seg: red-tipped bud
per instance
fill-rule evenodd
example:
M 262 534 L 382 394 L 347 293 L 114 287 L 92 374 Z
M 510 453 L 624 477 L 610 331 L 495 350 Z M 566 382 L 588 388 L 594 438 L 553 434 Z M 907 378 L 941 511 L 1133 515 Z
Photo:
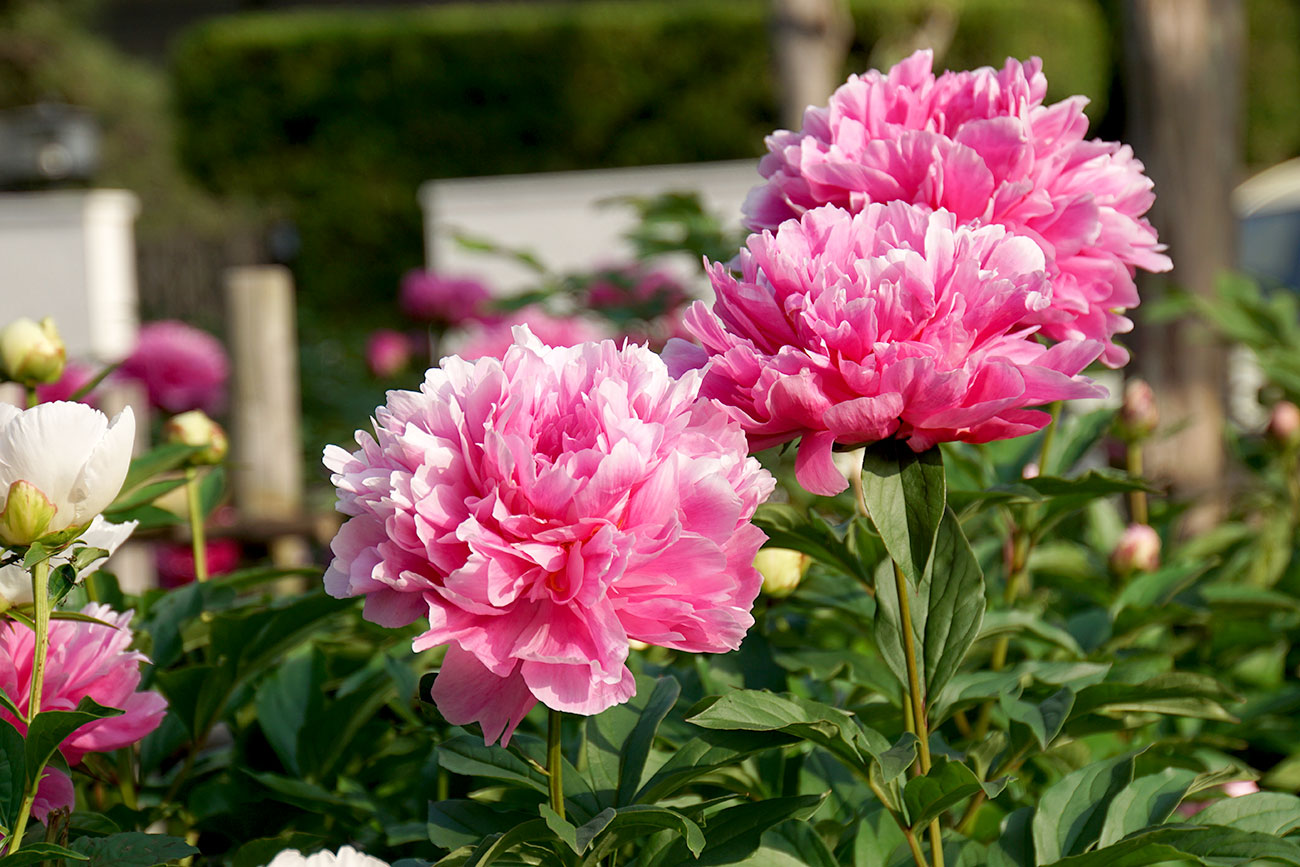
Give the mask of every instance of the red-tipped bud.
M 1145 524 L 1131 524 L 1125 530 L 1111 556 L 1112 567 L 1121 575 L 1152 572 L 1160 566 L 1161 541 L 1160 537 L 1153 528 Z

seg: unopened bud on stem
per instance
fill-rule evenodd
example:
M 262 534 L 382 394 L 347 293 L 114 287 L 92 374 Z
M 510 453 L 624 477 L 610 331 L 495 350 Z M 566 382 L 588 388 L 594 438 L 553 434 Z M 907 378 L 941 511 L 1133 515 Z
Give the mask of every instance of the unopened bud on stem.
M 28 388 L 58 381 L 63 372 L 66 360 L 66 349 L 52 318 L 46 317 L 38 323 L 28 318 L 20 318 L 0 329 L 0 365 L 6 378 L 19 383 Z
M 227 455 L 229 450 L 228 438 L 223 428 L 200 410 L 196 409 L 179 414 L 169 419 L 164 426 L 163 435 L 166 442 L 172 444 L 181 444 L 202 448 L 188 459 L 188 463 L 193 466 L 213 465 L 221 463 Z

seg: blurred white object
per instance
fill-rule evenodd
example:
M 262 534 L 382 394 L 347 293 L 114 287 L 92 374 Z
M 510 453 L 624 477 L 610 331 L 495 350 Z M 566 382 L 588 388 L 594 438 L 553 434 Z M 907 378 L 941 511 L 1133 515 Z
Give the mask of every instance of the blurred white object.
M 137 295 L 134 221 L 140 208 L 136 195 L 124 190 L 79 190 L 0 193 L 0 324 L 24 316 L 38 320 L 53 315 L 70 357 L 115 362 L 130 352 L 134 344 L 137 327 Z
M 524 266 L 504 258 L 466 250 L 454 240 L 458 233 L 509 248 L 529 251 L 552 271 L 573 271 L 632 259 L 632 246 L 621 236 L 636 224 L 636 212 L 626 205 L 598 203 L 613 198 L 628 196 L 648 197 L 671 192 L 697 192 L 706 211 L 718 215 L 727 227 L 740 227 L 741 206 L 748 191 L 760 181 L 756 160 L 719 162 L 426 181 L 418 190 L 424 216 L 426 267 L 443 273 L 477 275 L 498 292 L 509 293 L 535 284 L 535 275 Z M 699 273 L 699 262 L 682 262 L 683 277 Z

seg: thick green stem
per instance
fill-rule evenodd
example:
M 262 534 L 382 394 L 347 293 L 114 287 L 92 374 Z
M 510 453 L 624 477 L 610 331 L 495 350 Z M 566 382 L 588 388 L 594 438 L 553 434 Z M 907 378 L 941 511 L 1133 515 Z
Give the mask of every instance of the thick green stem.
M 1063 402 L 1057 401 L 1050 405 L 1049 409 L 1051 420 L 1045 430 L 1041 446 L 1038 464 L 1040 470 L 1044 475 L 1049 474 L 1048 463 L 1051 448 L 1056 430 L 1059 424 Z
M 48 586 L 49 572 L 49 560 L 45 559 L 35 564 L 31 569 L 32 580 L 35 634 L 35 646 L 26 721 L 29 725 L 40 711 L 45 668 L 48 654 L 50 610 Z M 37 794 L 39 782 L 43 774 L 44 765 L 37 771 L 27 790 L 21 803 L 18 818 L 8 842 L 7 850 L 10 854 L 20 848 Z
M 1129 491 L 1129 501 L 1132 523 L 1143 524 L 1148 524 L 1148 504 L 1146 491 L 1142 490 Z M 1128 445 L 1126 452 L 1126 462 L 1128 475 L 1134 479 L 1141 479 L 1143 472 L 1143 465 L 1142 446 L 1140 442 L 1133 442 Z
M 562 777 L 562 713 L 553 709 L 548 709 L 547 756 L 547 769 L 549 780 L 549 791 L 551 807 L 561 819 L 565 818 L 565 812 Z
M 205 532 L 201 506 L 197 470 L 193 466 L 185 470 L 188 507 L 194 565 L 194 573 L 197 581 L 203 582 L 208 579 Z
M 40 402 L 37 390 L 35 386 L 29 386 L 26 390 L 26 407 L 29 408 L 36 406 Z
M 910 595 L 907 581 L 900 567 L 895 562 L 894 569 L 899 606 L 900 630 L 902 634 L 908 681 L 908 703 L 911 713 L 912 727 L 918 739 L 920 772 L 925 775 L 931 768 L 931 756 L 928 738 L 928 724 L 925 698 L 920 683 L 920 673 L 910 612 Z M 937 817 L 929 824 L 929 836 L 931 844 L 932 867 L 945 867 L 940 826 Z

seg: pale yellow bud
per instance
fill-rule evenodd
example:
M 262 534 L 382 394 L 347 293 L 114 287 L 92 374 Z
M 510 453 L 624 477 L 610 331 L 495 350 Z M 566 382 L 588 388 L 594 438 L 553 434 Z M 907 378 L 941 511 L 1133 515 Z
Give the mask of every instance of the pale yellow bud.
M 778 598 L 789 596 L 797 588 L 810 561 L 809 557 L 801 552 L 782 548 L 765 548 L 759 550 L 754 560 L 754 565 L 763 576 L 762 591 L 771 597 Z
M 56 328 L 52 318 L 46 317 L 39 324 L 28 318 L 21 318 L 10 323 L 0 330 L 0 364 L 6 377 L 27 387 L 56 382 L 62 375 L 66 359 L 66 348 Z
M 1131 524 L 1124 532 L 1111 557 L 1111 562 L 1116 571 L 1122 575 L 1152 572 L 1160 566 L 1161 542 L 1160 537 L 1152 527 L 1144 524 Z
M 24 480 L 17 480 L 10 485 L 3 509 L 0 513 L 0 540 L 9 546 L 26 546 L 44 536 L 58 509 L 40 489 Z
M 229 450 L 228 438 L 223 428 L 211 419 L 202 411 L 196 409 L 176 415 L 169 419 L 164 426 L 163 435 L 165 442 L 172 444 L 182 444 L 203 449 L 189 458 L 189 463 L 196 466 L 218 464 L 224 460 Z

